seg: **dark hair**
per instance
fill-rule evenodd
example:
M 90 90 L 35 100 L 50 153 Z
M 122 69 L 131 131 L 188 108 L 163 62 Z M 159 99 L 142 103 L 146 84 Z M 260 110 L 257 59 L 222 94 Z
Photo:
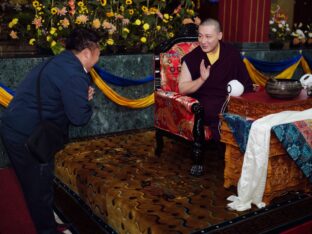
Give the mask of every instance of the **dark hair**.
M 100 40 L 100 38 L 98 34 L 94 31 L 90 29 L 84 28 L 75 28 L 71 33 L 67 39 L 65 48 L 68 50 L 75 50 L 80 52 L 81 51 L 86 48 L 91 48 L 95 47 Z
M 217 32 L 221 32 L 222 30 L 220 23 L 218 20 L 211 18 L 209 18 L 207 19 L 202 22 L 201 23 L 199 26 L 206 26 L 210 25 L 208 26 L 212 25 L 215 26 Z

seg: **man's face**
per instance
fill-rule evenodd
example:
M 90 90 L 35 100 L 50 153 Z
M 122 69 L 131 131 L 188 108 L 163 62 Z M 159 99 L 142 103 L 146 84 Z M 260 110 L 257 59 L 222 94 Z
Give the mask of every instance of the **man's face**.
M 86 68 L 89 72 L 91 68 L 98 62 L 100 54 L 100 49 L 99 47 L 95 47 L 91 49 L 88 50 L 90 50 L 90 54 L 89 58 L 87 62 Z
M 198 39 L 200 46 L 205 53 L 214 52 L 216 49 L 219 42 L 222 38 L 222 32 L 218 32 L 215 27 L 214 25 L 200 25 L 198 31 Z

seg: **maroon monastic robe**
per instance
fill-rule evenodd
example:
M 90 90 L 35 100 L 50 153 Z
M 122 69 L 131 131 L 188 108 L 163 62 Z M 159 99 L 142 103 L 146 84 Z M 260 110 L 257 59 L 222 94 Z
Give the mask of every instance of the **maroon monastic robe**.
M 228 82 L 235 79 L 241 82 L 244 86 L 244 92 L 249 92 L 253 90 L 253 85 L 238 50 L 233 47 L 232 45 L 220 42 L 220 51 L 219 58 L 212 66 L 210 63 L 206 53 L 202 51 L 201 47 L 199 46 L 182 58 L 182 62 L 185 62 L 189 70 L 193 80 L 194 80 L 200 77 L 200 64 L 203 58 L 205 62 L 205 66 L 211 65 L 210 74 L 210 75 L 203 85 L 194 93 L 190 95 L 197 99 L 204 106 L 204 122 L 211 128 L 214 140 L 219 140 L 220 136 L 218 128 L 219 120 L 219 115 L 228 93 L 227 90 L 227 86 Z

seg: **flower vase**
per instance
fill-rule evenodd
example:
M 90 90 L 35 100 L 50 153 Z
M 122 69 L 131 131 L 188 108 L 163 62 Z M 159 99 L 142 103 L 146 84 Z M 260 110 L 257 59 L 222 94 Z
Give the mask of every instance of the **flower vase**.
M 310 49 L 311 47 L 312 49 L 312 38 L 308 38 L 306 42 L 306 47 Z
M 304 46 L 304 42 L 303 42 L 297 38 L 293 38 L 290 42 L 290 48 L 295 49 L 302 49 Z
M 273 41 L 271 42 L 270 42 L 269 46 L 270 50 L 279 50 L 283 49 L 284 45 L 285 44 L 281 41 Z

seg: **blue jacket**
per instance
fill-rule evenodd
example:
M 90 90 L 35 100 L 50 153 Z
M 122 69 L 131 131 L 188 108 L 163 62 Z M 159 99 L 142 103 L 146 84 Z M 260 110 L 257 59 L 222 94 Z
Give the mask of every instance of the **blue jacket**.
M 70 51 L 64 51 L 52 59 L 43 70 L 41 78 L 41 91 L 42 113 L 43 119 L 47 119 L 52 121 L 64 130 L 64 134 L 68 134 L 68 127 L 69 123 L 76 125 L 84 125 L 89 121 L 92 115 L 92 109 L 88 99 L 88 88 L 91 83 L 90 77 L 85 71 L 81 63 L 75 55 Z M 29 72 L 25 79 L 21 83 L 17 89 L 13 99 L 3 114 L 2 119 L 2 134 L 9 138 L 18 142 L 24 141 L 31 133 L 39 121 L 39 117 L 37 108 L 36 89 L 36 83 L 39 72 L 42 67 L 47 61 L 45 61 L 37 66 Z

